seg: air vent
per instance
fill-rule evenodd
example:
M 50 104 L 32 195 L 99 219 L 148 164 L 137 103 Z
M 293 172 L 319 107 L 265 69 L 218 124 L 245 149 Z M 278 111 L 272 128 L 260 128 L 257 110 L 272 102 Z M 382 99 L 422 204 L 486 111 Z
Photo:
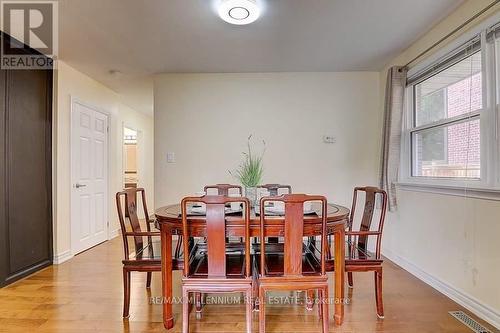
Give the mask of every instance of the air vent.
M 468 315 L 462 311 L 451 311 L 448 313 L 468 327 L 473 331 L 477 333 L 491 333 L 491 331 L 480 324 Z

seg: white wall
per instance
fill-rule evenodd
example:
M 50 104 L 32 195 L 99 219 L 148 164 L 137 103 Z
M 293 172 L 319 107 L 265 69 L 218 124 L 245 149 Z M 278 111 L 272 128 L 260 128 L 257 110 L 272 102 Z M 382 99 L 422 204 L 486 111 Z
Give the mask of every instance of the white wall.
M 71 67 L 62 61 L 58 61 L 58 66 L 54 76 L 55 95 L 54 100 L 54 190 L 54 262 L 63 261 L 71 256 L 70 231 L 70 191 L 71 187 L 70 170 L 70 129 L 71 97 L 75 97 L 80 100 L 110 113 L 109 172 L 110 179 L 109 194 L 109 218 L 111 230 L 117 230 L 119 226 L 115 205 L 114 194 L 122 189 L 123 185 L 122 168 L 123 164 L 122 129 L 123 123 L 136 129 L 142 131 L 144 152 L 140 155 L 144 157 L 143 173 L 140 185 L 146 188 L 151 206 L 153 202 L 153 121 L 152 117 L 136 111 L 120 102 L 121 98 L 117 93 L 89 77 Z
M 383 246 L 383 253 L 424 280 L 461 303 L 488 321 L 500 328 L 500 288 L 497 283 L 500 279 L 500 202 L 463 197 L 403 190 L 398 190 L 398 212 L 389 214 L 384 233 Z M 491 2 L 487 0 L 468 0 L 448 17 L 441 22 L 388 65 L 403 65 Z M 380 73 L 381 87 L 385 87 L 387 68 Z M 382 92 L 379 104 L 382 111 L 384 94 Z M 471 27 L 480 22 L 476 21 Z
M 379 87 L 378 73 L 362 72 L 348 73 L 279 73 L 257 74 L 167 74 L 157 76 L 155 80 L 155 194 L 156 206 L 179 202 L 183 196 L 202 190 L 205 184 L 221 182 L 238 183 L 227 171 L 238 166 L 249 134 L 254 134 L 256 147 L 260 147 L 260 140 L 266 140 L 266 150 L 264 158 L 264 181 L 291 184 L 295 192 L 326 195 L 333 202 L 349 205 L 354 185 L 377 184 L 380 140 L 380 114 L 378 110 Z M 326 134 L 334 134 L 338 141 L 334 144 L 324 144 L 321 137 Z M 166 163 L 166 151 L 175 152 L 177 162 L 170 164 Z

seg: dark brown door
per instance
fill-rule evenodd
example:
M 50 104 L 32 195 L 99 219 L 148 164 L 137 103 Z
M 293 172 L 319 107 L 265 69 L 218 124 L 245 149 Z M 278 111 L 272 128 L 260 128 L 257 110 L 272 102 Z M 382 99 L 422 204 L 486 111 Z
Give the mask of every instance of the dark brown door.
M 0 70 L 0 188 L 0 247 L 0 285 L 5 285 L 46 266 L 52 264 L 52 200 L 51 196 L 52 182 L 52 70 Z

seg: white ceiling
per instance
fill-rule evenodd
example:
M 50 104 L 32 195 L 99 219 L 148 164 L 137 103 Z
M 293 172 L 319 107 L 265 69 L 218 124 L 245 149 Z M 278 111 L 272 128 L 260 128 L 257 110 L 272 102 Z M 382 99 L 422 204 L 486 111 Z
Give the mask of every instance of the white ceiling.
M 377 71 L 436 23 L 459 5 L 462 0 L 263 0 L 264 10 L 260 19 L 248 26 L 234 26 L 222 21 L 215 12 L 216 0 L 60 0 L 60 44 L 59 57 L 72 66 L 110 87 L 122 95 L 125 103 L 143 112 L 152 113 L 152 75 L 165 72 L 269 72 L 292 71 Z M 119 74 L 111 75 L 109 70 L 119 70 Z

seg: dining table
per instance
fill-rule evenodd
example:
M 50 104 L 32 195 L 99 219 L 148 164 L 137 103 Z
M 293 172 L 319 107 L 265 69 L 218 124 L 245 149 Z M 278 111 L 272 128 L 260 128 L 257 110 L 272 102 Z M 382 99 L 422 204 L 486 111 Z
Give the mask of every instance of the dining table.
M 182 234 L 182 221 L 180 204 L 171 204 L 157 209 L 155 213 L 157 226 L 160 230 L 161 238 L 161 243 L 163 318 L 164 328 L 169 329 L 174 326 L 174 321 L 172 309 L 173 300 L 172 289 L 172 277 L 173 271 L 182 269 L 184 263 L 182 258 L 178 259 L 173 257 L 173 236 Z M 345 229 L 348 222 L 349 209 L 340 205 L 329 203 L 327 209 L 327 233 L 334 236 L 333 256 L 334 262 L 334 321 L 336 325 L 341 325 L 344 318 L 344 277 L 345 269 L 344 265 L 345 249 Z M 312 206 L 312 213 L 304 214 L 304 236 L 312 238 L 321 235 L 322 230 L 321 207 Z M 271 216 L 266 215 L 264 227 L 266 235 L 273 237 L 284 237 L 285 219 L 283 215 Z M 244 237 L 245 223 L 241 214 L 228 214 L 226 218 L 226 237 Z M 202 215 L 193 215 L 188 217 L 189 234 L 195 237 L 206 237 L 206 217 Z M 260 237 L 260 217 L 252 207 L 250 226 L 250 237 Z

